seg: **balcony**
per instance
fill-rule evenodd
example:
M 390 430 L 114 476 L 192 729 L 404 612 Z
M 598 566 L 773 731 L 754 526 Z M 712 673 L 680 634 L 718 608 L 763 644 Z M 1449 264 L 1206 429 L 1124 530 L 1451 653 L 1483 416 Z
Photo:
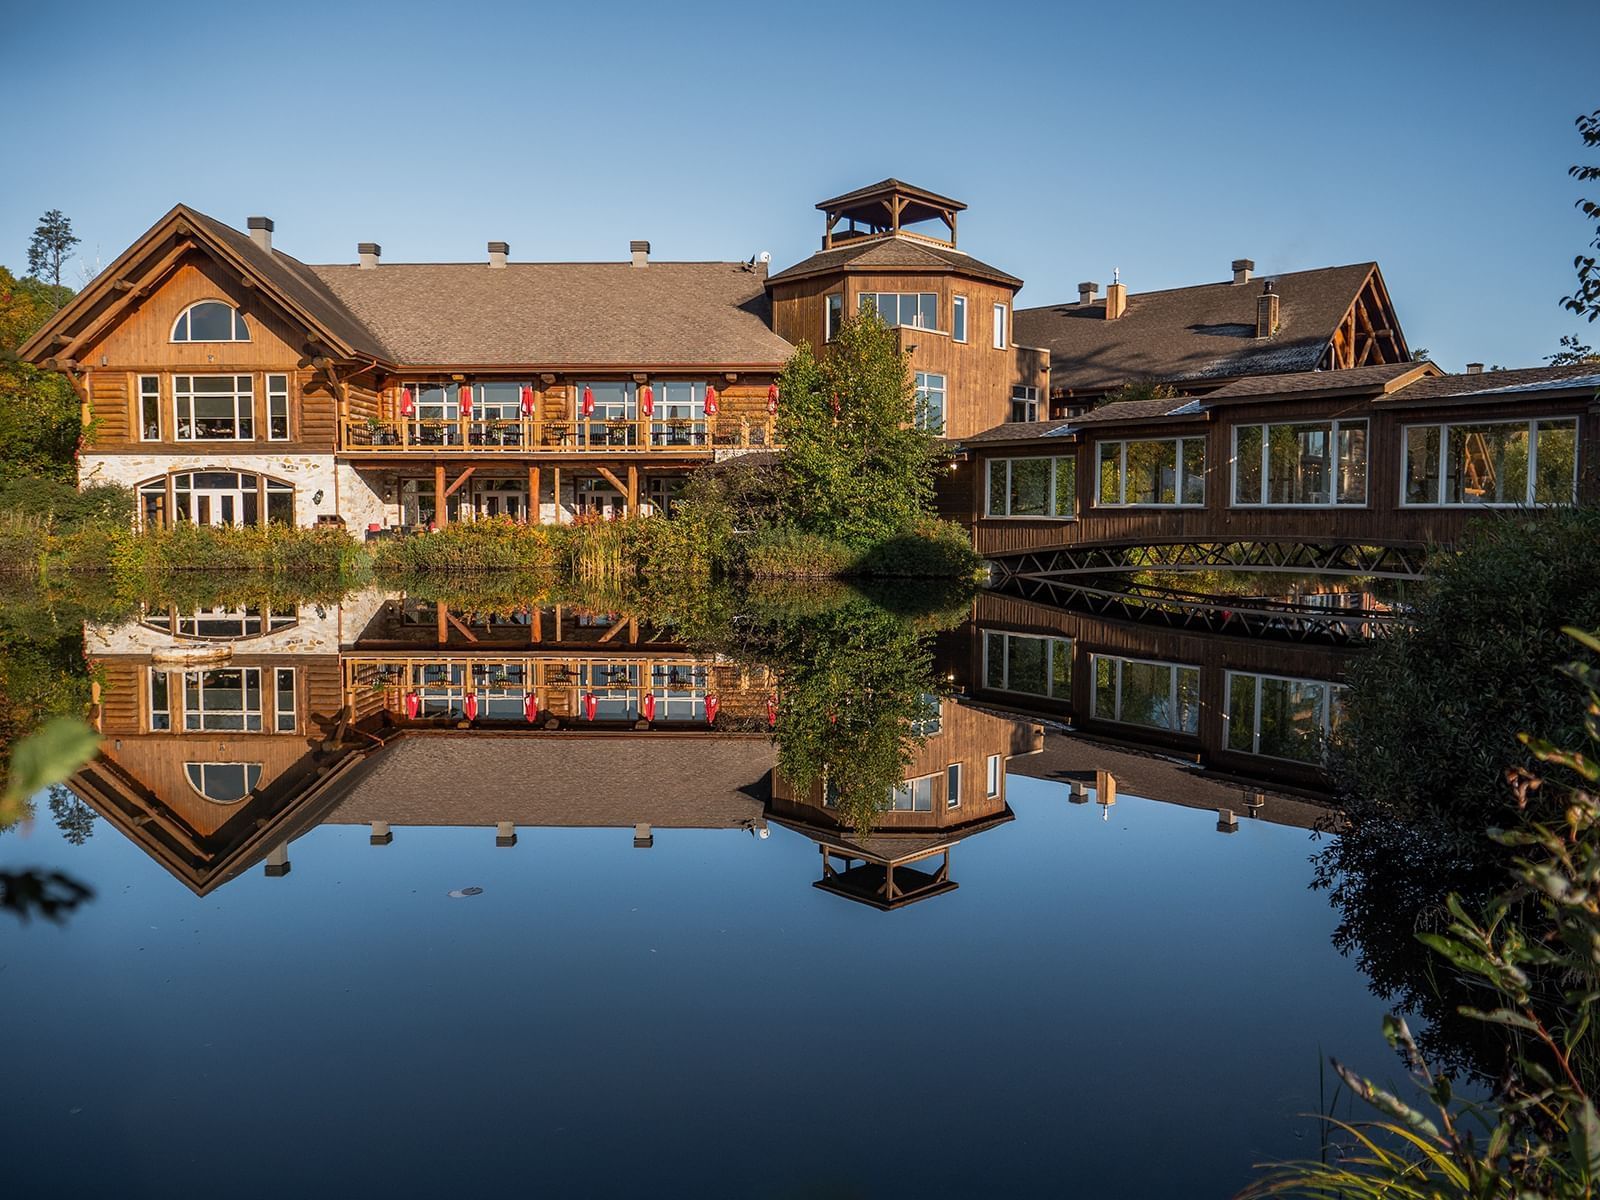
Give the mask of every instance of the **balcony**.
M 666 418 L 659 415 L 611 418 L 597 416 L 555 419 L 531 416 L 505 417 L 475 415 L 443 418 L 345 418 L 341 426 L 340 453 L 366 457 L 418 455 L 594 457 L 642 456 L 710 459 L 727 453 L 775 448 L 775 418 L 768 416 L 729 415 L 712 417 Z

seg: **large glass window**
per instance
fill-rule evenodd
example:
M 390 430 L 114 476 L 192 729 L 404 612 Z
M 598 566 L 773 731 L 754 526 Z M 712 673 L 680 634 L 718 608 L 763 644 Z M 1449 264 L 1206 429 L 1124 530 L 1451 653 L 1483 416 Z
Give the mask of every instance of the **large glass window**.
M 1031 422 L 1039 420 L 1039 402 L 1038 389 L 1032 386 L 1014 385 L 1011 391 L 1011 400 L 1010 421 L 1015 422 Z
M 251 472 L 219 471 L 198 471 L 181 473 L 142 482 L 138 487 L 139 512 L 144 528 L 158 528 L 172 521 L 189 521 L 197 524 L 243 526 L 262 524 L 294 524 L 294 486 L 279 480 L 261 477 Z M 169 486 L 172 498 L 172 511 L 168 515 L 166 503 Z
M 994 798 L 1000 795 L 1002 775 L 1002 755 L 994 754 L 988 756 L 986 760 L 986 798 Z
M 171 336 L 172 342 L 247 342 L 251 339 L 244 316 L 223 301 L 207 300 L 192 305 L 180 313 L 174 324 Z
M 1234 505 L 1313 506 L 1366 503 L 1368 469 L 1367 420 L 1329 421 L 1240 426 L 1234 428 Z
M 705 420 L 705 404 L 706 386 L 705 382 L 659 381 L 652 384 L 654 411 L 651 428 L 652 443 L 656 445 L 685 446 L 702 444 L 706 441 Z
M 905 781 L 891 789 L 888 806 L 890 811 L 903 812 L 930 812 L 932 808 L 932 776 L 924 776 L 919 778 Z
M 195 376 L 180 375 L 174 377 L 174 395 L 176 439 L 185 441 L 250 440 L 254 438 L 253 381 L 250 375 Z
M 1166 506 L 1203 505 L 1205 501 L 1205 439 L 1195 438 L 1102 442 L 1097 447 L 1099 482 L 1097 503 L 1101 506 L 1150 505 Z
M 220 640 L 250 638 L 292 627 L 297 623 L 297 609 L 275 610 L 252 605 L 239 607 L 216 607 L 172 614 L 152 613 L 142 624 L 149 628 L 195 639 Z
M 140 436 L 141 440 L 152 441 L 161 440 L 161 407 L 160 380 L 158 376 L 139 376 L 139 404 Z
M 576 386 L 576 395 L 581 399 L 586 388 L 593 399 L 593 412 L 588 418 L 581 418 L 584 444 L 592 447 L 634 445 L 637 432 L 637 388 L 631 381 L 580 381 Z
M 1199 667 L 1108 656 L 1095 655 L 1091 658 L 1094 675 L 1093 715 L 1098 719 L 1187 734 L 1198 734 L 1200 697 Z
M 958 295 L 952 298 L 952 317 L 951 328 L 952 340 L 963 344 L 968 340 L 967 327 L 967 297 Z
M 916 411 L 916 423 L 918 427 L 937 434 L 942 433 L 945 425 L 946 399 L 946 377 L 942 374 L 915 372 L 915 382 L 917 406 Z
M 1577 469 L 1577 423 L 1574 417 L 1508 422 L 1485 422 L 1406 426 L 1404 433 L 1404 464 L 1403 503 L 1413 505 L 1542 505 L 1572 503 L 1576 497 Z
M 1343 687 L 1334 683 L 1257 674 L 1229 672 L 1225 715 L 1227 748 L 1234 751 L 1310 763 L 1321 762 L 1327 743 L 1341 716 Z
M 946 773 L 946 808 L 953 809 L 959 807 L 961 802 L 962 780 L 962 763 L 952 763 L 947 766 Z
M 872 309 L 889 326 L 905 326 L 933 330 L 938 329 L 937 314 L 937 293 L 872 293 L 861 293 L 859 303 L 862 310 Z
M 1012 692 L 1065 701 L 1071 698 L 1071 641 L 1066 639 L 985 630 L 983 645 L 983 678 L 986 689 Z
M 230 668 L 182 672 L 184 728 L 186 732 L 211 731 L 262 732 L 263 727 L 263 706 L 260 667 Z
M 921 715 L 909 721 L 909 731 L 913 737 L 924 738 L 938 735 L 942 730 L 943 702 L 941 696 L 936 693 L 922 693 L 919 697 Z
M 1072 456 L 1057 457 L 995 458 L 986 459 L 987 481 L 986 517 L 1032 517 L 1071 518 L 1075 515 L 1076 495 L 1076 458 Z

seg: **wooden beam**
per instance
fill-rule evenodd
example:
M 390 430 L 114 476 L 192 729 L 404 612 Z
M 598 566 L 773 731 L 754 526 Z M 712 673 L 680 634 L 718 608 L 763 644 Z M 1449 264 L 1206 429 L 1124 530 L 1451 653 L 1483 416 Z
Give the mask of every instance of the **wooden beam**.
M 614 486 L 620 494 L 626 496 L 628 492 L 627 486 L 613 473 L 606 466 L 596 464 L 594 470 Z
M 449 624 L 462 634 L 469 643 L 477 643 L 479 640 L 466 625 L 449 613 L 447 607 L 440 611 L 443 611 Z
M 639 494 L 639 470 L 637 465 L 630 463 L 627 469 L 627 516 L 638 516 Z
M 542 512 L 540 503 L 541 471 L 539 466 L 530 462 L 527 469 L 528 503 L 528 519 L 531 524 L 542 524 Z
M 468 466 L 456 480 L 448 486 L 444 493 L 445 498 L 453 494 L 472 477 L 475 471 L 475 466 Z M 443 469 L 441 465 L 440 469 L 441 473 Z
M 129 303 L 154 281 L 160 279 L 190 251 L 194 248 L 194 243 L 183 241 L 177 244 L 174 249 L 157 261 L 155 265 L 138 275 L 139 285 L 122 293 L 121 298 L 107 307 L 93 323 L 89 325 L 68 343 L 66 357 L 75 357 L 78 350 L 104 332 L 123 312 Z

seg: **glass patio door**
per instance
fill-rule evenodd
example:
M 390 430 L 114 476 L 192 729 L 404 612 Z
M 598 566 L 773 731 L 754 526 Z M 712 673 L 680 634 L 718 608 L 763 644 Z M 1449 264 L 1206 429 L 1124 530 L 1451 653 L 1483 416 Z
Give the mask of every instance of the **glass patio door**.
M 195 487 L 192 494 L 192 499 L 195 523 L 200 525 L 241 527 L 244 523 L 244 496 L 242 488 Z

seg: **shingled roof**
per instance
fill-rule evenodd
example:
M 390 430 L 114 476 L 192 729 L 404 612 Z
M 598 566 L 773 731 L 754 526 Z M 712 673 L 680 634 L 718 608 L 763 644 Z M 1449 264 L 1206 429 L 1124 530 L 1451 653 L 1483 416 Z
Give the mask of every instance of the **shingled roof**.
M 1151 292 L 1129 291 L 1125 313 L 1113 320 L 1106 320 L 1104 299 L 1089 304 L 1065 303 L 1015 311 L 1015 341 L 1050 351 L 1052 387 L 1092 395 L 1135 380 L 1194 381 L 1316 369 L 1334 333 L 1369 278 L 1379 270 L 1374 262 L 1264 276 L 1245 283 L 1225 282 Z M 1279 330 L 1269 338 L 1256 338 L 1257 299 L 1262 293 L 1262 279 L 1271 279 L 1279 298 Z
M 1022 280 L 956 249 L 910 236 L 886 234 L 882 236 L 855 240 L 829 250 L 823 250 L 769 278 L 768 285 L 839 271 L 929 271 L 963 275 L 999 283 L 1019 290 L 1023 286 Z
M 1280 374 L 1255 376 L 1235 381 L 1206 394 L 1203 399 L 1206 404 L 1224 400 L 1240 400 L 1331 392 L 1392 391 L 1424 376 L 1442 374 L 1432 362 L 1377 364 L 1334 371 L 1317 370 Z
M 1575 365 L 1489 371 L 1472 374 L 1441 375 L 1416 381 L 1396 394 L 1395 400 L 1407 402 L 1462 398 L 1475 398 L 1503 395 L 1510 396 L 1533 391 L 1600 390 L 1600 364 Z

